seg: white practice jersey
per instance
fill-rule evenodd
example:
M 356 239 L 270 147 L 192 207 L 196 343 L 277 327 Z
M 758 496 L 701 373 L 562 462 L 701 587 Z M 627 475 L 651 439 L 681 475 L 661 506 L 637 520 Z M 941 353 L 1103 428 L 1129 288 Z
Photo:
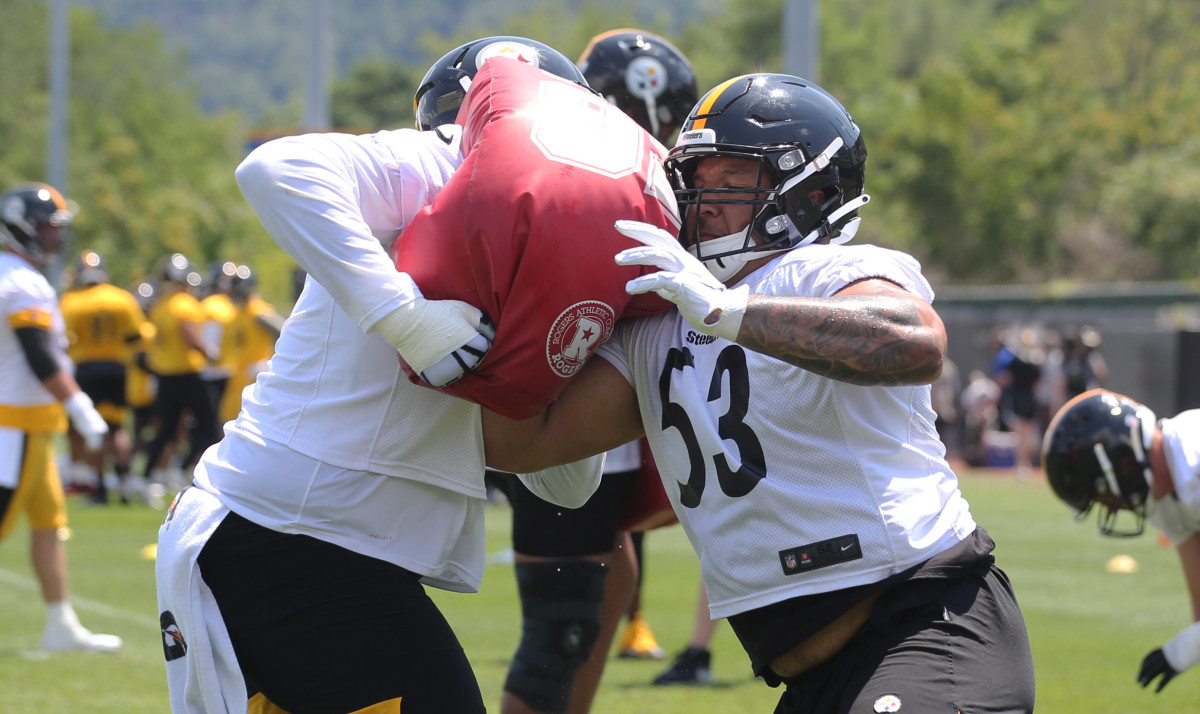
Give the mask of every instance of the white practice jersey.
M 1175 493 L 1163 499 L 1150 501 L 1147 521 L 1159 529 L 1176 547 L 1200 531 L 1200 410 L 1187 410 L 1172 418 L 1160 420 L 1165 455 L 1175 488 Z
M 639 470 L 642 466 L 643 461 L 640 441 L 633 441 L 610 450 L 605 454 L 604 473 L 625 473 Z
M 598 351 L 628 377 L 636 390 L 649 443 L 674 509 L 700 559 L 713 618 L 726 617 L 787 599 L 876 582 L 930 558 L 963 540 L 976 526 L 937 436 L 929 386 L 865 387 L 835 381 L 695 330 L 676 311 L 619 325 L 612 340 Z M 934 296 L 916 261 L 907 255 L 867 245 L 845 246 L 814 245 L 788 251 L 744 279 L 752 294 L 827 298 L 857 279 L 883 277 L 929 301 Z
M 227 425 L 225 441 L 207 450 L 197 471 L 197 485 L 217 495 L 227 507 L 254 522 L 279 531 L 311 535 L 406 567 L 440 586 L 468 590 L 477 589 L 483 566 L 483 530 L 468 525 L 482 518 L 484 457 L 479 406 L 412 384 L 402 370 L 396 350 L 370 328 L 409 297 L 386 249 L 415 214 L 431 202 L 462 161 L 456 127 L 448 127 L 450 142 L 436 132 L 386 131 L 370 135 L 312 134 L 275 140 L 256 149 L 237 169 L 238 185 L 275 241 L 309 273 L 304 290 L 283 328 L 267 370 L 244 392 L 241 413 Z M 420 520 L 420 538 L 411 537 L 414 521 L 383 505 L 406 501 L 425 505 L 430 518 Z
M 45 277 L 21 257 L 11 252 L 0 250 L 0 310 L 5 323 L 0 329 L 0 406 L 19 407 L 33 407 L 57 404 L 57 400 L 41 383 L 32 370 L 14 331 L 19 327 L 36 325 L 49 331 L 56 358 L 63 369 L 71 371 L 72 365 L 65 352 L 66 339 L 64 323 L 59 309 L 57 294 Z

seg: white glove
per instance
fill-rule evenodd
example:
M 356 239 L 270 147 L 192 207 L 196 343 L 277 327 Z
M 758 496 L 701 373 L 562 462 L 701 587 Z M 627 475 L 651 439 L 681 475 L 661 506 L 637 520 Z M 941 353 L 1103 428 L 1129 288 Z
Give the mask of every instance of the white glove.
M 629 294 L 637 294 L 653 291 L 663 298 L 677 305 L 680 312 L 691 325 L 701 332 L 736 342 L 748 301 L 749 286 L 741 286 L 731 290 L 715 278 L 702 262 L 690 253 L 669 233 L 650 224 L 635 221 L 619 220 L 614 225 L 618 232 L 647 246 L 625 249 L 615 256 L 618 265 L 647 265 L 661 268 L 660 272 L 641 276 L 628 282 L 625 288 Z
M 83 439 L 88 450 L 95 451 L 101 447 L 108 429 L 106 422 L 96 410 L 92 401 L 86 393 L 81 391 L 74 394 L 62 403 L 66 410 L 73 426 Z
M 494 326 L 485 314 L 480 313 L 479 321 L 476 327 L 477 333 L 470 341 L 451 352 L 429 367 L 419 373 L 420 377 L 432 386 L 437 387 L 447 386 L 461 379 L 466 373 L 475 369 L 487 354 L 495 337 Z
M 495 332 L 481 311 L 465 302 L 454 300 L 426 300 L 416 286 L 412 284 L 412 291 L 415 297 L 381 319 L 373 329 L 397 349 L 400 355 L 413 371 L 432 386 L 441 387 L 449 385 L 479 365 L 490 347 Z

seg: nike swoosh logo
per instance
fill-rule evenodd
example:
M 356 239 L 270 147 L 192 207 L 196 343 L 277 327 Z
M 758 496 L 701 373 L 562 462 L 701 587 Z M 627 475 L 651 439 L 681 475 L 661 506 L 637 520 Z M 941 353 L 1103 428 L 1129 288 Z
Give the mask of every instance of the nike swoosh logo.
M 849 544 L 841 547 L 841 551 L 845 551 L 853 547 L 855 545 L 852 543 Z

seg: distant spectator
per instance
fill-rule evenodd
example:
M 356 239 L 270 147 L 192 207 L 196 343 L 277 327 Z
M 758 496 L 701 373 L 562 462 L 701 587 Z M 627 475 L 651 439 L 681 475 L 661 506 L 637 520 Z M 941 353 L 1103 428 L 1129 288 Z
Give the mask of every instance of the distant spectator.
M 1065 398 L 1069 399 L 1085 391 L 1100 387 L 1108 375 L 1108 367 L 1099 350 L 1102 340 L 1100 333 L 1092 326 L 1084 326 L 1079 332 L 1064 341 L 1063 367 L 1065 378 Z
M 1036 416 L 1039 432 L 1044 431 L 1051 418 L 1066 401 L 1066 378 L 1063 364 L 1064 358 L 1062 334 L 1056 330 L 1047 330 L 1042 333 L 1044 345 L 1044 357 L 1042 363 L 1042 377 L 1035 392 L 1036 404 Z
M 962 388 L 961 376 L 955 363 L 947 357 L 943 362 L 943 368 L 940 376 L 932 385 L 931 399 L 933 408 L 936 414 L 935 427 L 943 443 L 947 447 L 947 460 L 957 460 L 963 458 L 963 443 L 962 422 L 959 411 L 959 404 Z
M 969 465 L 980 466 L 984 464 L 984 433 L 998 428 L 998 408 L 1001 390 L 998 384 L 982 371 L 974 369 L 969 375 L 968 383 L 963 390 L 960 401 L 963 410 L 964 434 L 964 455 Z
M 996 380 L 1001 388 L 1000 412 L 1004 425 L 1017 436 L 1015 463 L 1018 478 L 1024 478 L 1033 465 L 1039 436 L 1037 420 L 1037 404 L 1036 391 L 1042 376 L 1041 364 L 1044 360 L 1044 354 L 1039 345 L 1036 330 L 1026 327 L 1017 334 L 1017 338 L 1005 346 L 1012 354 L 1006 365 L 996 375 Z

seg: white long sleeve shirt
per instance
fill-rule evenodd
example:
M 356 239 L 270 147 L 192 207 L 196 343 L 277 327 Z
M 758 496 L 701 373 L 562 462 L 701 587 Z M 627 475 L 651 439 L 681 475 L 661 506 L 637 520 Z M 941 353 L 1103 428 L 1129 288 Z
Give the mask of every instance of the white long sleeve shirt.
M 1175 545 L 1179 545 L 1200 531 L 1200 437 L 1200 409 L 1183 411 L 1174 417 L 1160 420 L 1159 425 L 1163 435 L 1163 448 L 1174 486 L 1174 494 L 1150 502 L 1147 520 Z

